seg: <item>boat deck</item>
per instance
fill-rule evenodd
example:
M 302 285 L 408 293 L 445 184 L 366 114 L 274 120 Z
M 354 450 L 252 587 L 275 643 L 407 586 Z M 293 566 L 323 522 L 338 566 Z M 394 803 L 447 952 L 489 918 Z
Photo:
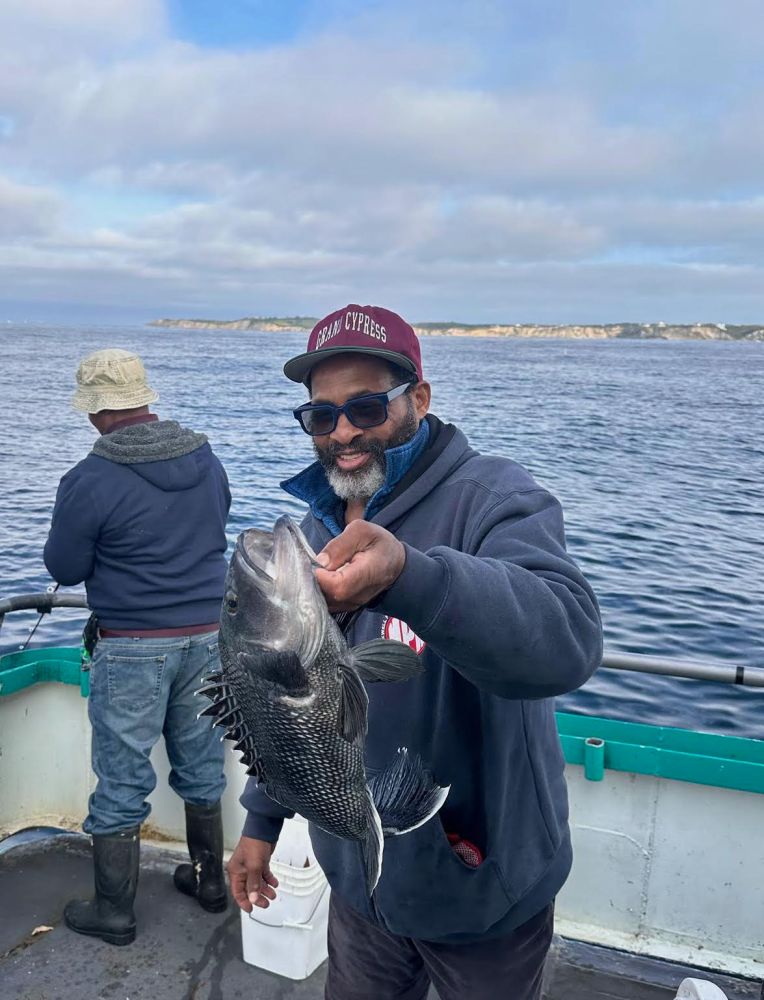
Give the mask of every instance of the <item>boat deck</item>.
M 178 894 L 172 885 L 171 870 L 184 857 L 142 844 L 140 881 L 136 904 L 138 936 L 133 946 L 119 948 L 69 932 L 62 920 L 63 905 L 71 898 L 88 896 L 93 888 L 89 841 L 83 835 L 56 835 L 14 846 L 0 854 L 0 996 L 9 1000 L 238 1000 L 318 1000 L 323 997 L 324 966 L 303 982 L 292 982 L 247 965 L 242 961 L 239 911 L 232 906 L 222 915 L 204 914 L 193 901 Z M 544 1000 L 673 1000 L 680 980 L 699 972 L 665 962 L 641 958 L 595 946 L 557 939 L 550 957 L 545 980 Z M 723 989 L 729 1000 L 761 1000 L 761 984 L 716 974 L 704 974 Z M 497 989 L 496 999 L 511 998 L 511 984 Z M 33 934 L 41 926 L 51 929 Z

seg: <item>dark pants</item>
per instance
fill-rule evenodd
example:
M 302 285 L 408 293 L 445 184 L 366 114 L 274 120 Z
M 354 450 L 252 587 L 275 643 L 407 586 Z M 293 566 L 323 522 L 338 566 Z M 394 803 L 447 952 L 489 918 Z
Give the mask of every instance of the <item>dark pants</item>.
M 329 955 L 325 1000 L 424 1000 L 432 982 L 441 1000 L 538 1000 L 541 994 L 543 966 L 553 935 L 553 904 L 508 935 L 474 943 L 457 945 L 428 942 L 393 935 L 366 920 L 332 894 L 330 902 L 328 939 Z

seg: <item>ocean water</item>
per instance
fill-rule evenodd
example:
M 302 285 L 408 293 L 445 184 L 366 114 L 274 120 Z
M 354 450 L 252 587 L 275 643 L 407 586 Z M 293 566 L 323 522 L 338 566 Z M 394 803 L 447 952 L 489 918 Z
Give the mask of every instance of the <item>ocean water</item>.
M 764 344 L 724 342 L 584 341 L 431 337 L 423 339 L 424 368 L 433 386 L 433 413 L 460 426 L 477 449 L 514 458 L 561 499 L 565 512 L 568 548 L 596 589 L 603 613 L 607 649 L 764 666 Z M 290 414 L 304 398 L 302 390 L 282 377 L 282 361 L 303 348 L 304 335 L 232 331 L 189 331 L 135 327 L 57 328 L 6 325 L 0 328 L 0 416 L 0 597 L 41 589 L 50 584 L 41 556 L 58 481 L 91 447 L 96 431 L 69 406 L 78 359 L 96 348 L 114 346 L 138 349 L 161 396 L 156 411 L 207 433 L 230 478 L 233 500 L 229 529 L 231 539 L 246 526 L 269 527 L 280 513 L 301 514 L 302 506 L 281 492 L 278 483 L 311 461 L 311 445 Z M 764 738 L 764 691 L 736 689 L 731 686 L 603 670 L 578 692 L 558 700 L 559 709 Z M 31 644 L 77 643 L 83 617 L 76 612 L 58 611 L 43 620 Z M 37 615 L 8 615 L 0 633 L 0 653 L 13 650 L 26 640 Z

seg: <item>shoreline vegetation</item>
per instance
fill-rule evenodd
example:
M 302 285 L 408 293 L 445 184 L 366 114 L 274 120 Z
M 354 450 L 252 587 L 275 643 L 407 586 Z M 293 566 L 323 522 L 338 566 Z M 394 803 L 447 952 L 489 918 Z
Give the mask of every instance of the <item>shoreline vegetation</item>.
M 590 339 L 731 340 L 764 342 L 764 325 L 741 325 L 706 323 L 689 324 L 637 323 L 551 325 L 535 324 L 468 324 L 453 322 L 426 322 L 412 325 L 418 336 L 495 337 Z M 257 330 L 267 332 L 306 332 L 312 329 L 318 318 L 299 317 L 248 317 L 232 320 L 165 318 L 151 321 L 147 325 L 153 327 L 197 329 Z

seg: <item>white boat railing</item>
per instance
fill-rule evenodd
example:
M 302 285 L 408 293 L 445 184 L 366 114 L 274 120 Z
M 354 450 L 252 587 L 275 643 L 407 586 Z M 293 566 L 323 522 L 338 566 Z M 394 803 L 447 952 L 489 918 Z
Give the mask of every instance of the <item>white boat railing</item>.
M 603 657 L 602 667 L 606 669 L 634 671 L 700 680 L 705 680 L 759 688 L 764 688 L 764 669 L 743 665 L 713 663 L 647 655 L 606 651 Z

